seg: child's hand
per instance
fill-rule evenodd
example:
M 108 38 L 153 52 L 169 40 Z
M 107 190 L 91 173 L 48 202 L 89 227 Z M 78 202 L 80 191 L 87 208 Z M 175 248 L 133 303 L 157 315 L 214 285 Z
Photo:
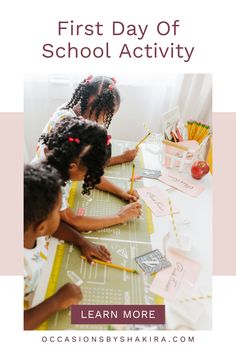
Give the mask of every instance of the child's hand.
M 138 148 L 133 148 L 135 149 L 127 149 L 122 155 L 123 164 L 125 162 L 129 162 L 133 161 L 137 154 L 139 150 Z
M 72 305 L 77 304 L 81 301 L 83 297 L 80 287 L 76 286 L 76 285 L 71 283 L 67 283 L 57 291 L 57 292 L 54 296 L 57 302 L 57 306 L 59 310 L 62 310 L 67 308 L 71 306 Z
M 124 223 L 129 220 L 133 218 L 140 217 L 141 215 L 141 205 L 139 202 L 136 202 L 129 204 L 121 208 L 119 212 L 118 211 L 118 215 L 120 218 L 120 222 L 123 223 Z
M 130 193 L 130 191 L 125 192 L 125 190 L 120 196 L 120 198 L 130 203 L 135 202 L 139 199 L 139 197 L 138 192 L 135 190 L 134 189 L 132 193 Z
M 93 258 L 91 257 L 94 257 L 103 261 L 107 262 L 111 262 L 111 255 L 107 248 L 101 245 L 97 245 L 89 241 L 85 240 L 84 240 L 82 245 L 80 245 L 80 249 L 83 256 L 85 256 L 88 262 L 91 263 L 93 262 Z

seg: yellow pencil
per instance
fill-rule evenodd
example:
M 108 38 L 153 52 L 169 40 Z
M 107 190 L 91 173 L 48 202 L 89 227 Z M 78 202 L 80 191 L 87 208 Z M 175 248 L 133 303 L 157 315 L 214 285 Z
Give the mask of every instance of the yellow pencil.
M 188 135 L 188 140 L 190 140 L 190 134 L 192 123 L 192 122 L 190 119 L 187 123 Z
M 133 192 L 134 180 L 135 164 L 134 163 L 132 166 L 132 174 L 131 178 L 130 193 L 132 193 Z
M 198 141 L 200 144 L 204 139 L 209 133 L 210 131 L 210 126 L 206 126 L 201 135 L 199 136 Z
M 186 302 L 194 301 L 203 300 L 207 300 L 212 299 L 212 295 L 210 293 L 209 295 L 205 295 L 201 296 L 203 295 L 197 296 L 193 296 L 189 298 L 185 298 L 178 301 L 183 303 Z
M 180 240 L 177 230 L 175 222 L 173 213 L 173 209 L 172 204 L 170 199 L 168 199 L 170 212 L 171 219 L 174 232 L 175 235 L 178 243 L 179 245 L 180 247 L 181 245 Z
M 204 125 L 204 124 L 200 122 L 193 138 L 193 140 L 197 140 L 205 126 Z
M 151 132 L 148 132 L 148 134 L 134 147 L 137 148 L 138 148 L 140 144 L 141 145 L 151 134 Z
M 122 270 L 136 274 L 138 274 L 138 271 L 133 269 L 111 263 L 106 262 L 98 260 L 98 259 L 93 258 L 93 262 L 103 265 L 105 265 L 112 268 Z M 82 256 L 81 255 L 81 259 L 86 260 L 86 257 Z
M 191 127 L 190 136 L 190 140 L 193 140 L 193 136 L 194 136 L 196 131 L 198 127 L 198 122 L 197 121 L 193 121 L 193 123 Z

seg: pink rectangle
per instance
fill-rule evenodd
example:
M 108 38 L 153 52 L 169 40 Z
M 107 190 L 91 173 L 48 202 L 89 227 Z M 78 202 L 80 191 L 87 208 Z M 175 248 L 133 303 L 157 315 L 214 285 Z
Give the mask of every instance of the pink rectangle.
M 179 190 L 184 193 L 193 197 L 196 197 L 200 195 L 204 189 L 204 187 L 200 185 L 194 184 L 191 180 L 171 172 L 165 172 L 161 177 L 160 175 L 159 180 L 164 183 L 170 186 Z
M 191 289 L 194 285 L 199 275 L 201 267 L 199 263 L 191 259 L 179 254 L 169 251 L 166 256 L 169 261 L 171 262 L 172 266 L 165 269 L 159 272 L 156 276 L 151 286 L 150 290 L 154 293 L 162 296 L 166 299 L 170 301 L 174 299 L 177 294 L 179 290 L 187 290 Z
M 0 113 L 0 123 L 2 132 L 0 141 L 1 157 L 1 164 L 2 168 L 0 176 L 1 196 L 2 211 L 1 218 L 1 248 L 2 250 L 0 260 L 0 275 L 23 275 L 23 149 L 24 145 L 23 138 L 23 113 Z
M 236 188 L 236 173 L 235 140 L 234 135 L 236 131 L 236 113 L 213 113 L 213 148 L 213 187 L 214 191 L 213 202 L 213 230 L 214 240 L 213 244 L 214 248 L 214 275 L 236 275 L 236 264 L 235 260 L 236 240 L 235 214 Z
M 85 214 L 85 209 L 81 207 L 79 209 L 78 207 L 77 215 L 80 216 L 84 216 Z
M 170 214 L 170 209 L 168 199 L 166 195 L 160 190 L 156 187 L 145 187 L 141 188 L 138 188 L 137 190 L 140 196 L 151 209 L 154 214 L 158 217 L 168 215 Z M 173 209 L 173 213 L 175 213 L 179 212 L 179 211 L 174 205 Z

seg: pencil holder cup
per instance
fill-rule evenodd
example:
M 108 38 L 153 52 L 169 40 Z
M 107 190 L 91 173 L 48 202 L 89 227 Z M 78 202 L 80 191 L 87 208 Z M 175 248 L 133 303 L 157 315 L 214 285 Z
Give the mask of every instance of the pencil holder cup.
M 162 141 L 163 145 L 163 163 L 166 168 L 177 168 L 180 172 L 189 167 L 191 167 L 194 162 L 199 159 L 205 159 L 207 141 L 209 137 L 206 137 L 200 145 L 196 140 L 186 140 L 182 142 L 175 143 L 164 140 Z

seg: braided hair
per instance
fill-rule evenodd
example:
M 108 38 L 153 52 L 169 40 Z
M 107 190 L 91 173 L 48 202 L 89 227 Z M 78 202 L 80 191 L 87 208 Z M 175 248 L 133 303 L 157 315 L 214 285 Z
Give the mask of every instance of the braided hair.
M 95 185 L 100 184 L 100 178 L 104 172 L 104 167 L 109 157 L 109 145 L 107 145 L 108 138 L 106 130 L 94 122 L 83 119 L 78 119 L 75 117 L 68 116 L 56 124 L 54 128 L 47 134 L 42 135 L 40 139 L 46 146 L 48 149 L 48 153 L 46 159 L 46 163 L 54 167 L 59 171 L 60 175 L 65 183 L 69 178 L 69 168 L 71 163 L 76 163 L 82 166 L 86 167 L 87 171 L 84 180 L 82 193 L 90 195 L 90 190 L 94 189 Z
M 115 85 L 115 79 L 103 76 L 99 76 L 93 77 L 91 76 L 83 80 L 75 90 L 71 99 L 66 106 L 61 109 L 67 109 L 75 107 L 78 103 L 80 106 L 80 113 L 83 117 L 84 112 L 89 108 L 89 119 L 94 112 L 97 122 L 100 114 L 103 110 L 105 114 L 105 120 L 104 125 L 106 129 L 108 129 L 115 111 L 115 107 L 120 104 L 120 97 L 119 92 Z M 89 98 L 94 96 L 94 99 L 92 103 L 89 103 Z
M 24 168 L 24 232 L 31 226 L 41 222 L 46 219 L 53 210 L 55 206 L 58 199 L 62 184 L 62 181 L 56 169 L 51 166 L 42 163 L 35 165 L 26 165 Z

